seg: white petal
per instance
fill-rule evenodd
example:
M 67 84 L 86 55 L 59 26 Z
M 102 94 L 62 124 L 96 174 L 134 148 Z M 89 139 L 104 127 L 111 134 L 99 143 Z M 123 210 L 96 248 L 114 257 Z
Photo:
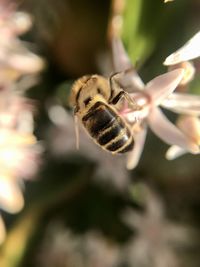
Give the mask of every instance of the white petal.
M 149 115 L 148 119 L 149 125 L 152 131 L 162 140 L 166 143 L 172 145 L 176 145 L 181 147 L 189 151 L 194 154 L 199 153 L 199 147 L 193 142 L 187 139 L 185 135 L 172 123 L 168 120 L 166 116 L 157 108 L 154 108 Z
M 113 61 L 114 69 L 116 72 L 125 71 L 123 70 L 130 69 L 132 66 L 132 64 L 124 48 L 123 44 L 121 40 L 117 38 L 113 38 L 112 43 L 112 50 L 113 58 L 112 56 Z
M 134 89 L 139 90 L 140 90 L 144 88 L 144 84 L 140 77 L 133 66 L 124 48 L 123 44 L 121 40 L 117 38 L 113 38 L 112 44 L 112 48 L 113 58 L 112 56 L 113 62 L 113 67 L 115 72 L 125 72 L 123 76 L 122 85 L 126 88 L 130 86 L 132 87 L 132 92 Z
M 182 69 L 178 69 L 171 71 L 159 76 L 158 76 L 152 80 L 148 83 L 147 84 L 145 89 L 145 93 L 148 94 L 153 105 L 158 105 L 167 97 L 173 92 L 180 82 L 184 74 L 184 70 Z
M 147 129 L 145 128 L 138 133 L 139 134 L 134 135 L 134 140 L 135 142 L 133 150 L 129 153 L 128 152 L 127 161 L 127 169 L 134 169 L 137 165 L 141 156 L 141 154 L 143 150 L 144 145 L 146 137 Z
M 166 108 L 177 113 L 184 114 L 199 116 L 200 114 L 200 96 L 181 93 L 174 93 L 169 96 L 169 97 L 162 101 L 162 107 Z
M 10 178 L 9 177 L 1 176 L 0 179 L 0 207 L 10 213 L 14 213 L 18 212 L 23 208 L 24 202 L 22 194 L 19 188 L 15 182 Z
M 43 59 L 36 55 L 30 52 L 23 53 L 25 54 L 13 54 L 8 57 L 7 63 L 13 68 L 25 73 L 29 73 L 33 74 L 39 72 L 44 69 L 45 65 L 45 63 Z
M 187 153 L 188 151 L 178 146 L 173 145 L 173 146 L 170 147 L 167 151 L 165 156 L 167 160 L 172 160 L 176 159 L 176 158 L 181 156 Z
M 32 19 L 30 15 L 24 12 L 19 11 L 14 13 L 11 19 L 11 23 L 12 22 L 14 27 L 17 32 L 17 34 L 21 34 L 24 33 L 29 30 L 32 25 Z
M 163 64 L 166 65 L 172 65 L 177 64 L 183 61 L 191 60 L 200 56 L 200 31 L 192 37 L 185 45 L 172 54 L 166 58 Z

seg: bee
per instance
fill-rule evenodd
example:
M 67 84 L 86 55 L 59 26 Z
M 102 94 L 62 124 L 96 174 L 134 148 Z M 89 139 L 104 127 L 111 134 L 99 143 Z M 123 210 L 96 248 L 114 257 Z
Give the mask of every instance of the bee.
M 128 93 L 118 86 L 115 80 L 115 74 L 108 79 L 105 78 L 99 75 L 92 75 L 84 76 L 77 80 L 72 87 L 70 99 L 71 104 L 74 108 L 75 123 L 79 119 L 87 132 L 94 142 L 100 146 L 105 150 L 114 154 L 120 154 L 131 151 L 134 146 L 134 140 L 129 126 L 125 120 L 119 114 L 115 106 L 123 96 L 135 106 L 135 104 L 128 94 Z M 76 129 L 76 135 L 78 140 L 78 132 Z

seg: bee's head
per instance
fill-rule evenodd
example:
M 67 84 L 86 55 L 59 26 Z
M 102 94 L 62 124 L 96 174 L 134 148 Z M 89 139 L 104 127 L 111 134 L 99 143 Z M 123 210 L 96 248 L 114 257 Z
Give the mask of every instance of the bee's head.
M 76 111 L 86 109 L 94 102 L 99 101 L 108 101 L 108 100 L 110 96 L 109 84 L 106 78 L 103 77 L 98 75 L 88 75 L 82 77 L 76 81 L 72 87 L 72 89 L 70 99 L 70 105 L 74 107 Z

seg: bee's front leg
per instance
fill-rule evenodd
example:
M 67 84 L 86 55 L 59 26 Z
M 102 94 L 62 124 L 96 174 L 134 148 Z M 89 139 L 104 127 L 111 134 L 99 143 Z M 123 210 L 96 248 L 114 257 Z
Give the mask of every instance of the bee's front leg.
M 120 84 L 118 80 L 117 82 L 117 77 L 118 77 L 125 74 L 131 70 L 132 69 L 120 72 L 115 73 L 111 75 L 109 79 L 111 93 L 110 94 L 109 104 L 110 103 L 114 105 L 117 104 L 122 97 L 126 97 L 125 98 L 128 102 L 130 106 L 134 109 L 138 110 L 139 108 L 139 107 L 133 98 L 132 99 L 128 92 L 125 91 Z

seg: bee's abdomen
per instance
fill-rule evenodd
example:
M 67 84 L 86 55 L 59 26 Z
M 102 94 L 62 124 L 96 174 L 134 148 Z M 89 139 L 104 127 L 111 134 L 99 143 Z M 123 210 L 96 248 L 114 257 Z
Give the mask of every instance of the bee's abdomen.
M 133 147 L 134 143 L 133 138 L 128 127 L 127 127 L 125 123 L 115 111 L 106 104 L 101 102 L 97 102 L 94 106 L 92 106 L 86 115 L 82 119 L 83 124 L 86 129 L 90 135 L 94 138 L 97 143 L 105 149 L 115 154 L 118 153 L 124 153 L 130 151 Z

